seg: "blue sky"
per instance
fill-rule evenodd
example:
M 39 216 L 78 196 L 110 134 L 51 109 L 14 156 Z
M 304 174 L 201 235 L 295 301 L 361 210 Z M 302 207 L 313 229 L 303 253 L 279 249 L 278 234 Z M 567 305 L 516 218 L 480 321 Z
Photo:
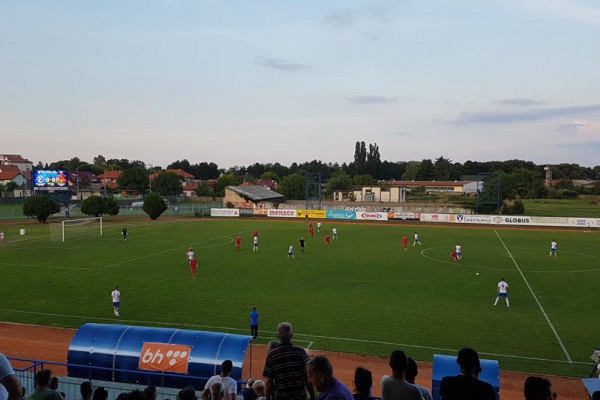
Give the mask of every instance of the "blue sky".
M 493 0 L 301 1 L 154 1 L 12 1 L 0 0 L 0 153 L 20 154 L 34 161 L 50 162 L 77 156 L 88 162 L 100 153 L 108 158 L 127 158 L 165 167 L 170 162 L 186 158 L 191 162 L 214 162 L 223 168 L 254 163 L 280 162 L 285 165 L 317 159 L 326 162 L 352 162 L 356 140 L 379 145 L 382 160 L 405 161 L 443 156 L 457 162 L 521 159 L 540 164 L 570 162 L 592 167 L 600 164 L 600 3 L 596 0 Z

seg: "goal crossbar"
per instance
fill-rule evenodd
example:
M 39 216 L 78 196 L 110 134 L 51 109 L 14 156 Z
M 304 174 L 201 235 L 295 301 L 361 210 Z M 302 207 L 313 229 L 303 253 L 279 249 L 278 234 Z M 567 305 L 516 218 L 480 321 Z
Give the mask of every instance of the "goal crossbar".
M 103 234 L 103 224 L 102 217 L 92 217 L 88 218 L 74 219 L 63 220 L 61 223 L 61 241 L 64 242 L 66 237 L 65 236 L 65 231 L 71 227 L 83 227 L 89 225 L 96 224 L 94 223 L 99 223 L 99 233 L 101 237 Z

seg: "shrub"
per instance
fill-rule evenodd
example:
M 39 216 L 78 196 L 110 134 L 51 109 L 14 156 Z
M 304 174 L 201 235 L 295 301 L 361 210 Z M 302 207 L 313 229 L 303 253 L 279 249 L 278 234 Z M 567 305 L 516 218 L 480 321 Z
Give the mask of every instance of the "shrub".
M 168 208 L 161 196 L 153 192 L 146 197 L 143 207 L 143 211 L 148 214 L 151 220 L 155 220 Z

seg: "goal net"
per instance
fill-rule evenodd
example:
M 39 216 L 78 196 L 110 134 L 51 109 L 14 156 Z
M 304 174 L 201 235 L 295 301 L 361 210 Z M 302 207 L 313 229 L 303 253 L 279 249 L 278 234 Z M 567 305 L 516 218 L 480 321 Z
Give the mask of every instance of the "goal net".
M 90 217 L 92 218 L 73 219 L 65 220 L 60 223 L 50 223 L 50 232 L 51 240 L 56 241 L 64 241 L 78 238 L 98 236 L 102 236 L 103 232 L 102 217 Z

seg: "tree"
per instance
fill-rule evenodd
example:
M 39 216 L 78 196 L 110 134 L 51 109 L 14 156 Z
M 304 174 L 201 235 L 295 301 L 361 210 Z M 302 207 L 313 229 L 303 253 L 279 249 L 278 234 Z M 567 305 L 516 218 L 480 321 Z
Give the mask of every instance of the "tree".
M 143 205 L 143 211 L 148 214 L 151 220 L 155 220 L 168 208 L 163 198 L 156 193 L 152 192 L 146 198 Z
M 145 191 L 149 184 L 148 172 L 144 168 L 140 167 L 136 167 L 128 170 L 124 170 L 121 175 L 117 180 L 118 185 L 119 189 L 124 190 L 133 190 L 143 192 Z
M 364 173 L 368 174 L 374 178 L 379 178 L 380 171 L 381 167 L 381 162 L 379 150 L 378 146 L 375 142 L 374 144 L 369 144 L 369 153 L 367 154 L 365 167 L 366 171 Z
M 355 185 L 362 186 L 373 185 L 377 185 L 379 181 L 370 175 L 365 174 L 363 175 L 357 175 L 352 178 L 352 184 Z
M 405 172 L 402 175 L 401 179 L 404 180 L 408 180 L 413 181 L 418 179 L 419 169 L 420 171 L 421 162 L 417 161 L 409 161 L 406 166 Z
M 360 142 L 357 141 L 355 145 L 354 162 L 355 171 L 354 172 L 355 175 L 366 173 L 366 167 L 367 157 L 366 146 L 364 141 Z
M 291 199 L 296 199 L 296 200 L 305 198 L 305 175 L 298 173 L 294 173 L 296 174 L 291 174 L 283 178 L 277 190 L 282 193 L 286 198 Z
M 456 179 L 453 173 L 453 166 L 450 159 L 447 159 L 441 156 L 435 160 L 434 165 L 434 179 L 438 181 L 445 181 L 452 180 Z
M 430 181 L 435 179 L 435 177 L 434 170 L 435 170 L 433 162 L 429 159 L 423 159 L 421 162 L 417 177 L 418 180 Z
M 176 173 L 172 172 L 163 171 L 158 174 L 152 181 L 152 191 L 164 196 L 169 195 L 179 195 L 183 193 L 182 180 L 181 176 Z
M 230 186 L 235 186 L 242 182 L 237 176 L 232 173 L 228 174 L 224 174 L 219 177 L 216 182 L 215 191 L 219 196 L 224 194 L 225 187 Z
M 102 155 L 99 155 L 93 158 L 93 164 L 103 169 L 106 169 L 107 165 L 108 166 L 106 158 Z
M 335 172 L 327 182 L 327 192 L 331 194 L 332 193 L 337 190 L 350 190 L 353 185 L 352 178 L 347 173 L 342 171 L 337 171 L 339 172 Z
M 115 200 L 111 198 L 107 198 L 93 195 L 85 199 L 82 203 L 81 212 L 87 215 L 92 215 L 96 217 L 99 217 L 105 214 L 112 215 L 117 215 L 119 212 L 119 207 Z
M 38 195 L 29 198 L 25 202 L 23 206 L 23 214 L 27 216 L 35 215 L 39 222 L 42 223 L 46 222 L 46 221 L 50 215 L 60 212 L 60 207 L 57 201 L 51 198 L 44 196 Z
M 280 181 L 280 177 L 275 173 L 271 171 L 267 171 L 260 175 L 260 179 L 263 180 L 272 180 L 276 182 L 278 182 Z
M 214 194 L 211 190 L 207 182 L 202 182 L 198 187 L 195 192 L 197 196 L 211 196 Z
M 5 189 L 7 197 L 13 197 L 14 193 L 14 190 L 17 189 L 18 185 L 15 182 L 11 181 L 7 183 L 6 182 Z

